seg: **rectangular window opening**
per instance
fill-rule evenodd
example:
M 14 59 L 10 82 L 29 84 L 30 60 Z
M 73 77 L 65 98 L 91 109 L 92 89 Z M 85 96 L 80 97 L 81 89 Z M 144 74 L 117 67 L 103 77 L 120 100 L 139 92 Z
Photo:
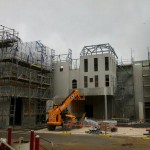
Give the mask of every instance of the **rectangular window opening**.
M 109 69 L 109 57 L 105 57 L 105 71 L 108 71 Z
M 87 88 L 88 86 L 88 77 L 86 76 L 84 76 L 84 88 Z
M 90 82 L 93 82 L 93 78 L 90 78 Z
M 73 80 L 72 81 L 72 89 L 77 89 L 77 80 L 75 79 Z
M 98 79 L 98 75 L 95 75 L 95 87 L 98 87 L 99 86 Z
M 94 58 L 94 71 L 98 71 L 98 58 Z
M 84 72 L 88 72 L 88 59 L 84 59 Z
M 109 86 L 109 75 L 105 75 L 105 85 L 106 87 Z

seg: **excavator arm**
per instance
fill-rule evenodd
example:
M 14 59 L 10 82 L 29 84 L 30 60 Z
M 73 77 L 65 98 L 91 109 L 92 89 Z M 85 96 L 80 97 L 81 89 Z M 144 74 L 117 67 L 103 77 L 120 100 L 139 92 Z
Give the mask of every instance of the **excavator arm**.
M 79 94 L 78 90 L 73 90 L 69 95 L 62 103 L 62 105 L 61 103 L 59 110 L 60 108 L 60 112 L 61 112 L 67 108 L 73 100 L 80 100 L 81 99 Z

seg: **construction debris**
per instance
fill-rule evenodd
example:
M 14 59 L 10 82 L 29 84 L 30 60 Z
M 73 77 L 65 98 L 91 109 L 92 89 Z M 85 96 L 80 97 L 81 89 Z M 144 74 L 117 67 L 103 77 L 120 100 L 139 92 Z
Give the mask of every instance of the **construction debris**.
M 117 130 L 117 128 L 114 124 L 113 126 L 114 122 L 112 121 L 104 121 L 106 122 L 100 121 L 102 122 L 94 121 L 95 120 L 85 118 L 85 122 L 86 122 L 90 125 L 91 125 L 90 129 L 84 133 L 95 134 L 101 134 L 105 133 L 106 134 L 108 132 L 116 132 Z

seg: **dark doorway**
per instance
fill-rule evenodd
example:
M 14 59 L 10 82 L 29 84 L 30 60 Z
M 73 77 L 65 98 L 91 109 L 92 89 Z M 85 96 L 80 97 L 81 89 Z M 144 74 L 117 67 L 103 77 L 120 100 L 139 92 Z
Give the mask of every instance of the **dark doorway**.
M 10 117 L 9 122 L 10 120 L 10 125 L 21 125 L 22 119 L 22 99 L 18 98 L 11 98 L 10 111 Z
M 150 102 L 145 102 L 145 120 L 148 122 L 150 122 Z
M 85 107 L 86 117 L 91 118 L 93 118 L 93 105 L 85 105 Z
M 150 108 L 145 108 L 145 118 L 146 122 L 150 122 Z

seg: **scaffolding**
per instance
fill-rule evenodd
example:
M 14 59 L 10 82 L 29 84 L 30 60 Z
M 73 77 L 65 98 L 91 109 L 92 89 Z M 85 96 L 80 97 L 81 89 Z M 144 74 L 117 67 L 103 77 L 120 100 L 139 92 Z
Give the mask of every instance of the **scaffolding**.
M 144 103 L 145 119 L 146 121 L 150 122 L 150 53 L 148 48 L 148 60 L 142 62 L 142 68 L 143 84 L 143 95 Z
M 116 116 L 119 117 L 123 118 L 125 117 L 132 118 L 133 120 L 133 116 L 135 119 L 134 113 L 135 115 L 135 110 L 134 105 L 135 107 L 134 93 L 133 73 L 133 65 L 132 61 L 133 59 L 131 57 L 131 61 L 127 61 L 126 59 L 125 63 L 121 59 L 121 64 L 120 62 L 117 66 L 117 87 L 115 91 L 115 100 L 116 112 Z
M 46 118 L 45 119 L 46 113 L 46 101 L 53 97 L 53 83 L 54 59 L 55 51 L 49 48 L 44 45 L 39 41 L 29 42 L 23 43 L 19 37 L 17 32 L 13 29 L 8 28 L 1 25 L 0 28 L 0 103 L 2 107 L 0 109 L 0 127 L 5 127 L 11 125 L 28 125 L 32 124 L 33 125 L 42 124 Z
M 69 64 L 69 69 L 76 69 L 74 70 L 79 69 L 80 64 L 80 60 L 78 59 L 73 59 L 72 56 L 72 51 L 73 50 L 69 49 L 67 54 L 63 54 L 55 55 L 54 57 L 54 61 L 55 63 L 60 62 L 68 62 Z

